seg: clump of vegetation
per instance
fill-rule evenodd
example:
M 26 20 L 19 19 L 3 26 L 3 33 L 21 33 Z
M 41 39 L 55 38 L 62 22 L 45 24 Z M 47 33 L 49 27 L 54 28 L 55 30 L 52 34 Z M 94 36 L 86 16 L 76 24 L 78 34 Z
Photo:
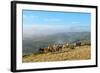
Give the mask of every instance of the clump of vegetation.
M 41 52 L 37 52 L 39 53 L 33 53 L 33 55 L 40 55 L 44 53 Z
M 73 45 L 69 45 L 70 50 L 71 49 L 75 49 L 75 46 Z
M 23 57 L 28 57 L 30 55 L 23 55 Z

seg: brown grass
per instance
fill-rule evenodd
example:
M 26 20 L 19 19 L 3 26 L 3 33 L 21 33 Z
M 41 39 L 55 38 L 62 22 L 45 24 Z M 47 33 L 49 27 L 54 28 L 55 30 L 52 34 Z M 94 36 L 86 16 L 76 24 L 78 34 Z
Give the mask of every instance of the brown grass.
M 24 55 L 22 59 L 23 63 L 34 62 L 45 62 L 49 61 L 47 62 L 52 61 L 58 61 L 71 60 L 87 60 L 91 58 L 91 47 L 89 46 L 81 46 L 79 47 L 75 47 L 75 49 L 71 49 L 67 48 L 63 49 L 62 50 L 58 52 L 52 53 L 48 52 L 50 53 L 40 53 L 34 54 L 34 53 L 30 55 L 25 56 Z

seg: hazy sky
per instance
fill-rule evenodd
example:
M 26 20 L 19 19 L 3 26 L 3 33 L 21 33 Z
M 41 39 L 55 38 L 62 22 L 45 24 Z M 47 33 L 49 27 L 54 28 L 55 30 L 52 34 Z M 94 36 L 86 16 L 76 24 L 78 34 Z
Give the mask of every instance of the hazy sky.
M 70 12 L 57 12 L 51 11 L 53 12 L 49 11 L 40 11 L 32 10 L 34 11 L 30 10 L 23 10 L 23 15 L 22 13 L 23 17 L 22 15 L 23 19 L 23 33 L 27 35 L 30 34 L 38 34 L 42 33 L 40 34 L 44 33 L 47 34 L 45 33 L 49 33 L 64 32 L 77 32 L 86 31 L 90 31 L 91 14 L 90 13 L 86 13 Z

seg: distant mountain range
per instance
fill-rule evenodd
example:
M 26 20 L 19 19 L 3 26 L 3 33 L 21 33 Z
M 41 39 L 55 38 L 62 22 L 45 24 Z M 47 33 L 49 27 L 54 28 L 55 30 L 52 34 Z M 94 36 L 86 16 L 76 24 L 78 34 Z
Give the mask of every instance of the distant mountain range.
M 41 48 L 47 47 L 49 44 L 53 44 L 51 45 L 56 44 L 63 44 L 64 42 L 73 43 L 79 41 L 86 41 L 90 42 L 91 38 L 91 33 L 89 32 L 70 32 L 64 33 L 66 32 L 62 33 L 57 33 L 49 35 L 44 35 L 36 36 L 32 36 L 28 38 L 28 37 L 23 39 L 23 55 L 30 54 L 34 52 L 38 52 L 38 49 Z

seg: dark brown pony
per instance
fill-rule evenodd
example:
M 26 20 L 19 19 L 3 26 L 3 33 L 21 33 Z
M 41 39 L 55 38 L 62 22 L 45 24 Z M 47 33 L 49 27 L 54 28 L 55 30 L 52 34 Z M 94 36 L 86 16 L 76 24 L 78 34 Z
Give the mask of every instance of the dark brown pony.
M 76 46 L 81 46 L 81 42 L 76 42 Z

